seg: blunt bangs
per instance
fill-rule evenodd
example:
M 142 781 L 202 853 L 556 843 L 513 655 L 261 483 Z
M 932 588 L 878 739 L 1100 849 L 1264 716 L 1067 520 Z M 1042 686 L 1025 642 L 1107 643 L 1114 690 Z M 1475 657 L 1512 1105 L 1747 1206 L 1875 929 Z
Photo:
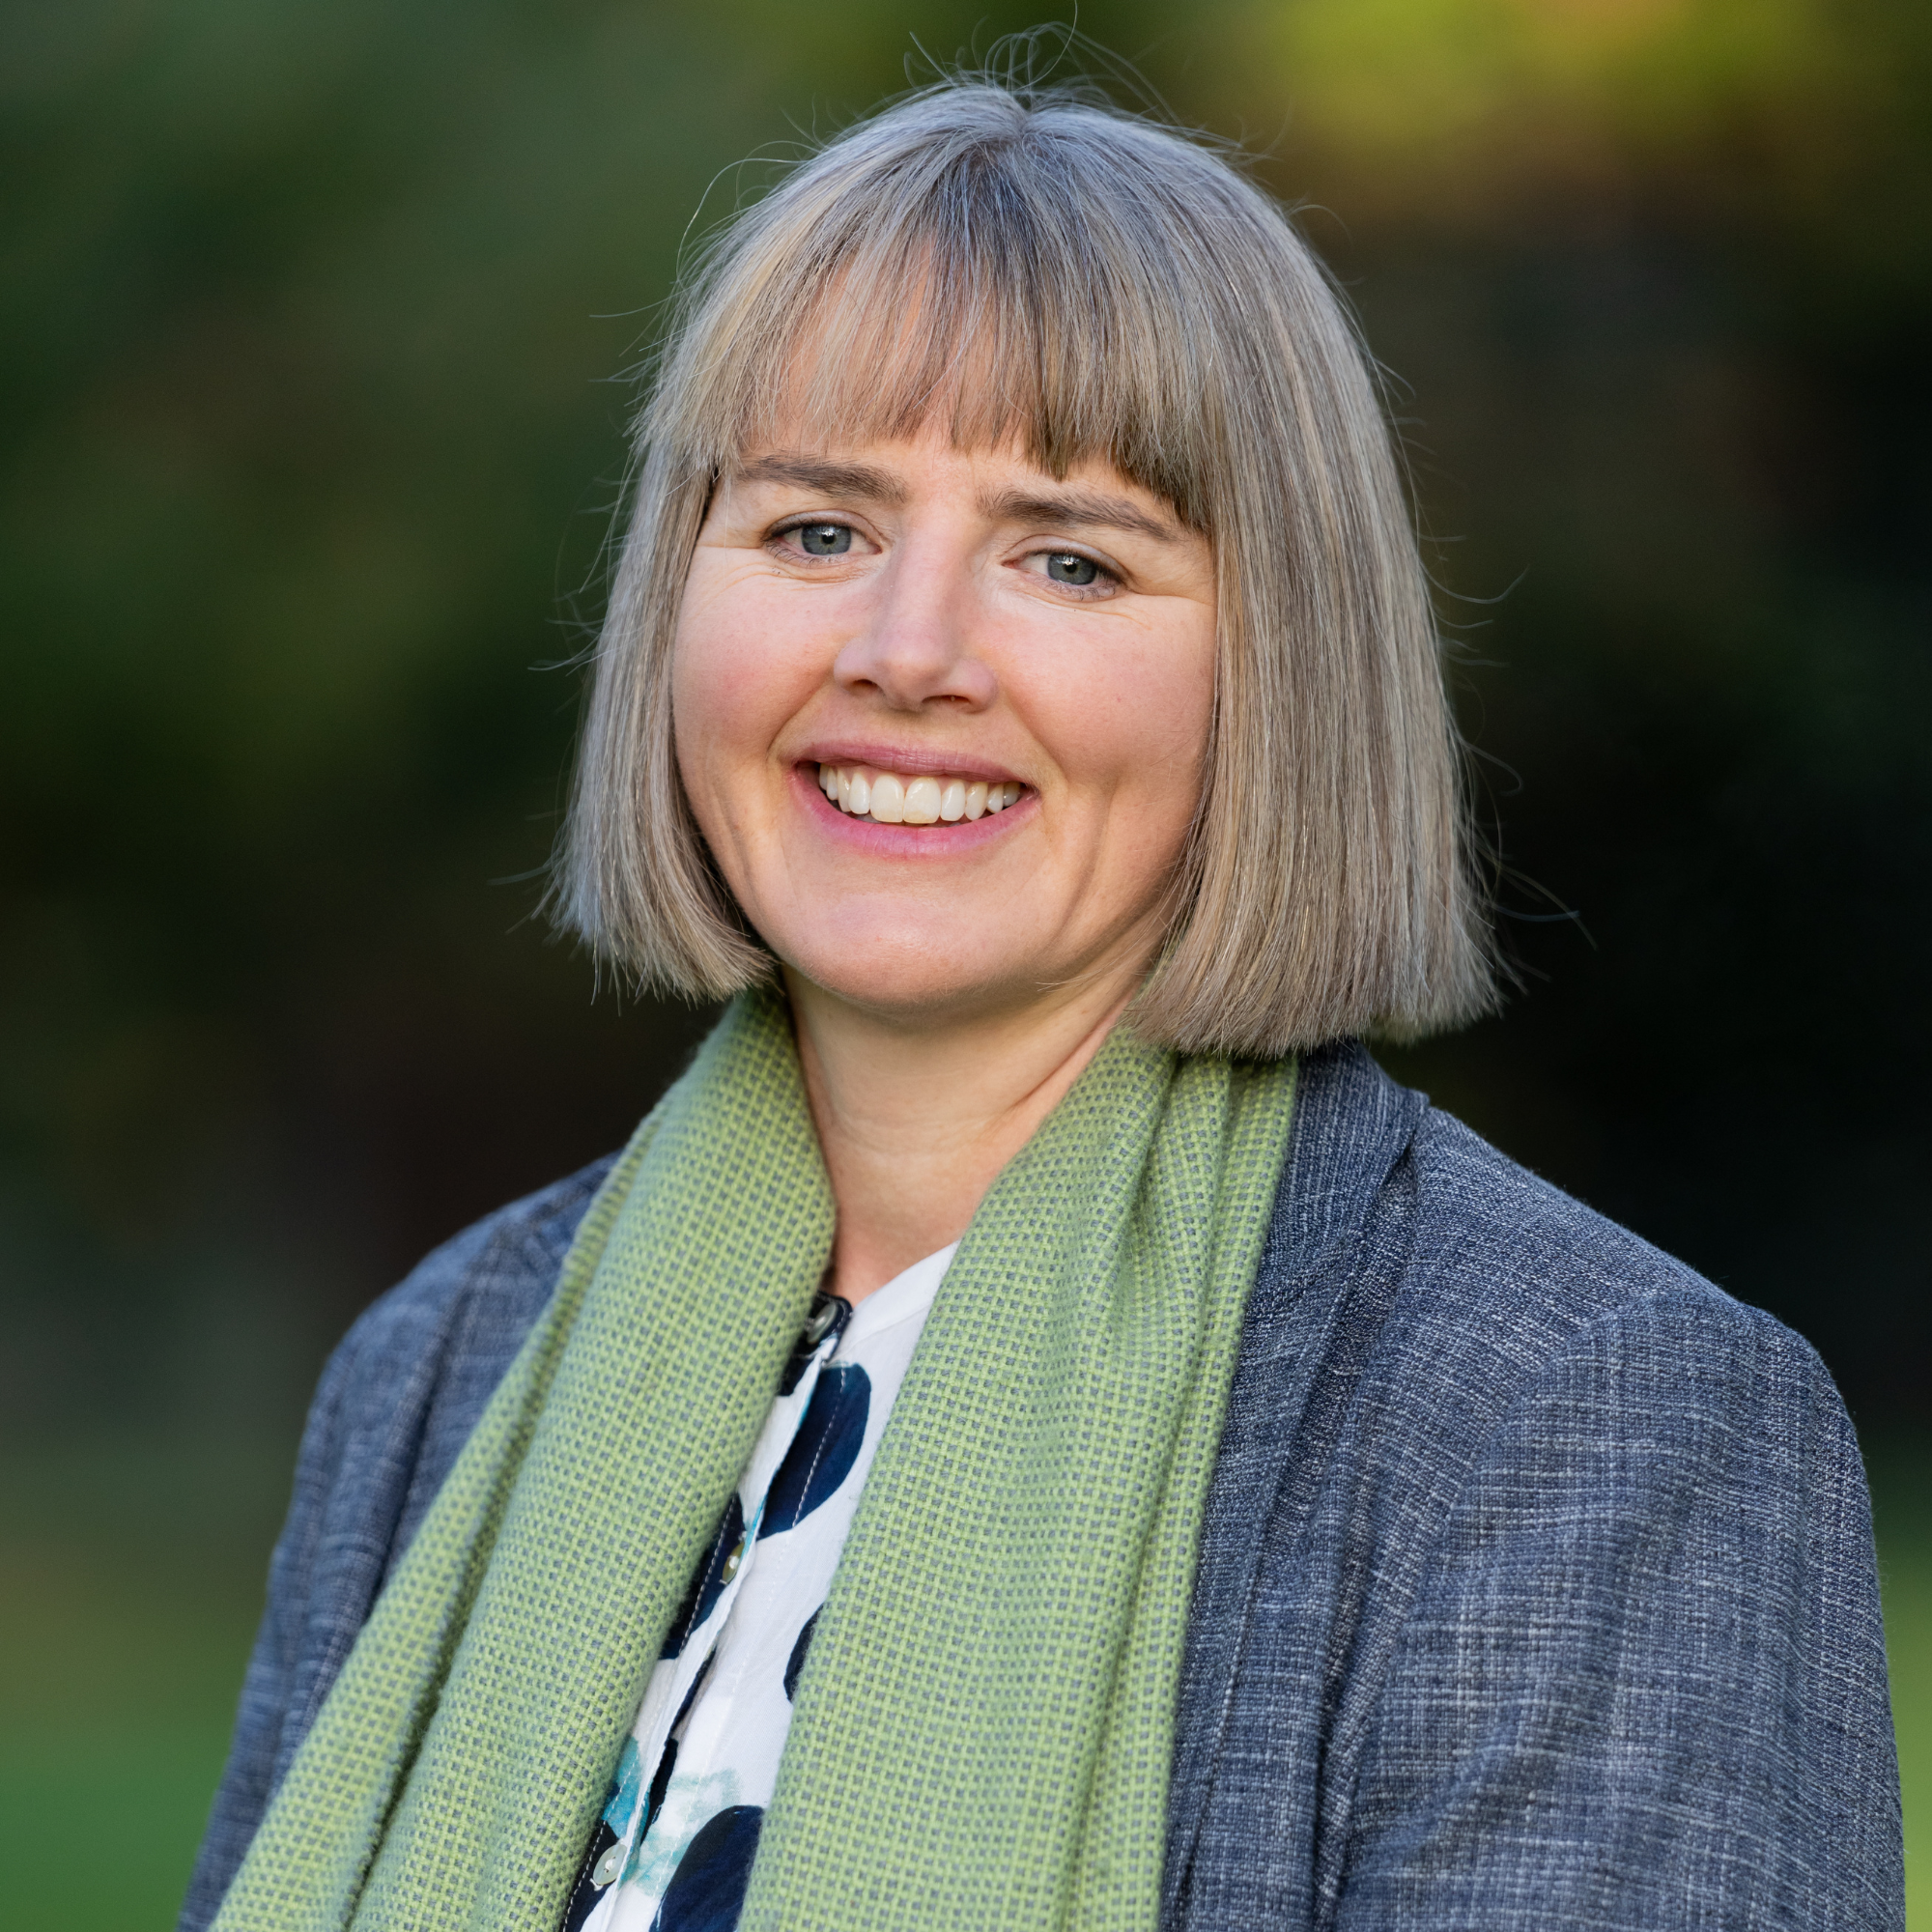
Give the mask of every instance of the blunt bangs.
M 1211 385 L 1188 350 L 1210 321 L 1199 293 L 1211 265 L 1145 246 L 1148 211 L 1160 206 L 1167 238 L 1184 244 L 1188 213 L 1155 165 L 1124 172 L 1069 130 L 1042 123 L 1023 158 L 991 139 L 1009 100 L 987 89 L 989 99 L 956 101 L 951 136 L 882 156 L 866 133 L 904 133 L 890 115 L 847 137 L 813 170 L 752 212 L 727 284 L 693 316 L 693 367 L 668 373 L 642 431 L 651 442 L 684 440 L 691 460 L 714 471 L 781 432 L 824 445 L 908 437 L 942 421 L 958 447 L 1015 446 L 1056 478 L 1095 456 L 1163 498 L 1194 528 L 1207 527 L 1212 456 L 1206 411 Z M 1203 152 L 1200 188 L 1227 170 Z M 1170 160 L 1163 136 L 1149 161 Z
M 638 428 L 638 484 L 606 623 L 551 906 L 633 982 L 690 997 L 724 998 L 774 970 L 711 862 L 677 778 L 669 695 L 670 656 L 684 579 L 711 488 L 741 457 L 778 441 L 831 449 L 946 426 L 958 446 L 1014 446 L 1055 477 L 1097 457 L 1167 502 L 1215 548 L 1220 614 L 1211 741 L 1195 825 L 1168 888 L 1167 943 L 1130 1016 L 1137 1032 L 1183 1050 L 1269 1057 L 1365 1031 L 1410 1037 L 1463 1019 L 1492 1003 L 1492 977 L 1428 590 L 1394 453 L 1362 349 L 1321 269 L 1277 206 L 1214 152 L 1153 124 L 1061 95 L 1024 96 L 970 78 L 926 91 L 846 131 L 729 222 L 686 276 Z

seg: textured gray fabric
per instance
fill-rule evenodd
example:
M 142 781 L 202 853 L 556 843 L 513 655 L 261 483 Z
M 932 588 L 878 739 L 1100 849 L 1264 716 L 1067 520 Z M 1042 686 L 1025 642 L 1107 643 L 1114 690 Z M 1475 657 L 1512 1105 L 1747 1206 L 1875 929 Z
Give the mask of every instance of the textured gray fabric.
M 1180 1695 L 1169 1827 L 1166 1923 L 1177 1932 L 1252 1932 L 1253 1927 L 1428 1928 L 1903 1927 L 1900 1823 L 1869 1520 L 1858 1447 L 1829 1377 L 1798 1337 L 1531 1177 L 1345 1046 L 1304 1063 L 1289 1160 L 1250 1306 L 1208 1505 Z M 603 1163 L 459 1236 L 360 1320 L 330 1364 L 314 1406 L 226 1774 L 181 1925 L 201 1932 L 383 1582 L 550 1290 Z

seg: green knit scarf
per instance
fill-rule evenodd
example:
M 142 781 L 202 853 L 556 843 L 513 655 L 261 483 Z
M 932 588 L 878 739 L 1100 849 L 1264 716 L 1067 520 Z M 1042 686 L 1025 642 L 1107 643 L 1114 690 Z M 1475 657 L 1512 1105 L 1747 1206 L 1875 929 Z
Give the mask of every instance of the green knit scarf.
M 807 1662 L 741 1924 L 746 1932 L 1152 1928 L 1156 1923 L 1175 1705 L 1200 1525 L 1241 1322 L 1285 1153 L 1294 1068 L 1173 1056 L 1117 1032 L 984 1199 L 946 1277 L 876 1459 Z M 625 1151 L 584 1218 L 555 1291 L 382 1595 L 261 1827 L 216 1920 L 217 1932 L 554 1932 L 648 1671 L 754 1440 L 830 1251 L 834 1213 L 783 1005 L 766 993 L 738 1001 Z

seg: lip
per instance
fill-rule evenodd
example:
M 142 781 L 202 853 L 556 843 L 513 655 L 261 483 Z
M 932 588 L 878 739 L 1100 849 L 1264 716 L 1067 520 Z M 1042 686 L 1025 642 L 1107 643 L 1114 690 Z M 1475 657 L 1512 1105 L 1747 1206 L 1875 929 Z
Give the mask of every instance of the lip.
M 797 755 L 800 764 L 866 767 L 905 776 L 958 777 L 971 781 L 1026 783 L 1017 774 L 984 759 L 929 749 L 915 749 L 856 740 L 812 742 Z
M 844 813 L 823 793 L 809 762 L 802 761 L 792 767 L 791 785 L 798 804 L 817 829 L 855 851 L 872 856 L 914 861 L 974 855 L 1006 836 L 1015 824 L 1028 822 L 1037 809 L 1036 793 L 1029 788 L 1014 805 L 973 821 L 962 820 L 926 826 L 888 825 Z M 957 764 L 937 769 L 964 776 Z M 869 761 L 854 755 L 841 761 L 856 764 Z M 823 762 L 837 763 L 842 760 L 829 755 Z M 885 769 L 908 770 L 904 765 Z

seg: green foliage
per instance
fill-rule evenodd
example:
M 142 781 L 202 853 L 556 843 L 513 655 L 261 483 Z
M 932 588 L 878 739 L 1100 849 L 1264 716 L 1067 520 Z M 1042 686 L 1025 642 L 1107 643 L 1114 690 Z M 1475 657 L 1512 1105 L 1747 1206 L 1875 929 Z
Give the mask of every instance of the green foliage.
M 1912 1928 L 1932 1927 L 1932 1458 L 1923 1442 L 1894 1442 L 1870 1458 L 1890 1675 L 1906 1822 L 1907 1917 Z

